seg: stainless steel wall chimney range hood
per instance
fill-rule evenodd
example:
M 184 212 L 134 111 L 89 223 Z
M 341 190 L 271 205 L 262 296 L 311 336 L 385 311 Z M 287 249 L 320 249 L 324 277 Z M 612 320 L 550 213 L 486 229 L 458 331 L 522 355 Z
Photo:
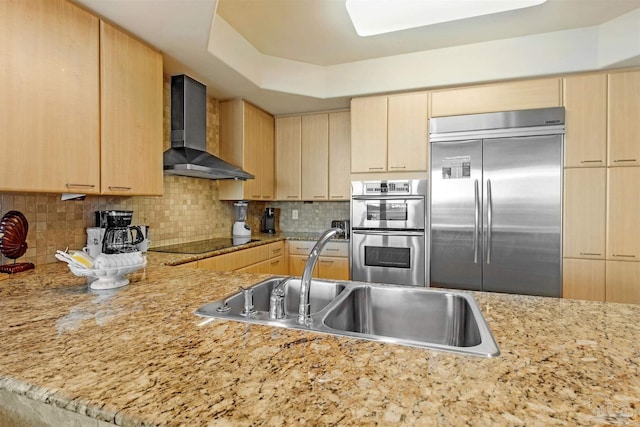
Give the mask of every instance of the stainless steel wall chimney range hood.
M 185 75 L 171 76 L 171 148 L 164 152 L 164 172 L 168 174 L 210 179 L 237 179 L 241 180 L 252 179 L 255 177 L 238 167 L 230 164 L 206 151 L 206 87 L 202 84 Z

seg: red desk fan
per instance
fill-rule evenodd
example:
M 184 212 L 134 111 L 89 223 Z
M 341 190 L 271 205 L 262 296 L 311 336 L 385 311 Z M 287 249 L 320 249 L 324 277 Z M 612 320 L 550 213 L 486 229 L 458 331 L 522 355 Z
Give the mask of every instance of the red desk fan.
M 16 259 L 26 254 L 27 246 L 26 240 L 28 231 L 28 222 L 25 216 L 20 211 L 9 211 L 4 215 L 0 221 L 0 252 L 6 257 L 14 260 L 13 264 L 0 265 L 0 272 L 12 274 L 35 268 L 33 263 L 16 263 Z

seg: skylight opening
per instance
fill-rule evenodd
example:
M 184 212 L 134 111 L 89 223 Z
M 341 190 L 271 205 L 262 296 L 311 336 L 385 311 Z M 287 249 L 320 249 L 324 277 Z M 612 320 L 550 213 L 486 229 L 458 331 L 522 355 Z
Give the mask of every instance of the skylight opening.
M 392 32 L 485 15 L 497 13 L 540 5 L 548 0 L 346 0 L 346 9 L 358 35 L 363 37 Z

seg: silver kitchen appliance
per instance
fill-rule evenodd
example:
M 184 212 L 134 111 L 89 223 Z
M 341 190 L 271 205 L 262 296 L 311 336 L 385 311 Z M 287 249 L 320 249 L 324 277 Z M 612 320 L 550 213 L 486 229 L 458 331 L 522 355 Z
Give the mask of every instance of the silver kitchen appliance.
M 235 203 L 234 202 L 235 220 L 232 229 L 232 235 L 235 237 L 245 237 L 249 238 L 251 235 L 251 230 L 248 224 L 246 223 L 247 217 L 248 202 L 244 201 L 240 201 Z
M 350 220 L 346 219 L 344 220 L 332 220 L 331 223 L 331 228 L 339 228 L 345 232 L 339 236 L 346 239 L 350 239 Z
M 543 109 L 434 118 L 430 122 L 431 159 L 430 248 L 431 285 L 453 288 L 560 297 L 562 293 L 561 254 L 562 236 L 562 179 L 564 120 L 564 108 Z
M 352 181 L 351 214 L 351 280 L 415 286 L 428 286 L 428 272 L 426 234 L 427 214 L 427 179 L 412 179 L 414 180 Z
M 144 237 L 142 231 L 139 226 L 131 226 L 132 219 L 133 215 L 133 211 L 115 210 L 109 211 L 101 211 L 106 219 L 106 228 L 102 244 L 102 253 L 109 254 L 128 253 L 137 251 L 137 245 L 143 241 Z

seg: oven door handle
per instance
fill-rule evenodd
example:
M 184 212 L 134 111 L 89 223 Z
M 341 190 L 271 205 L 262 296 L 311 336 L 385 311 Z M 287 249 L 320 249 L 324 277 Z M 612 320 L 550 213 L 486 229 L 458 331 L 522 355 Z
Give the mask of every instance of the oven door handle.
M 396 230 L 352 230 L 352 234 L 366 235 L 389 236 L 410 236 L 421 237 L 425 236 L 425 231 Z

